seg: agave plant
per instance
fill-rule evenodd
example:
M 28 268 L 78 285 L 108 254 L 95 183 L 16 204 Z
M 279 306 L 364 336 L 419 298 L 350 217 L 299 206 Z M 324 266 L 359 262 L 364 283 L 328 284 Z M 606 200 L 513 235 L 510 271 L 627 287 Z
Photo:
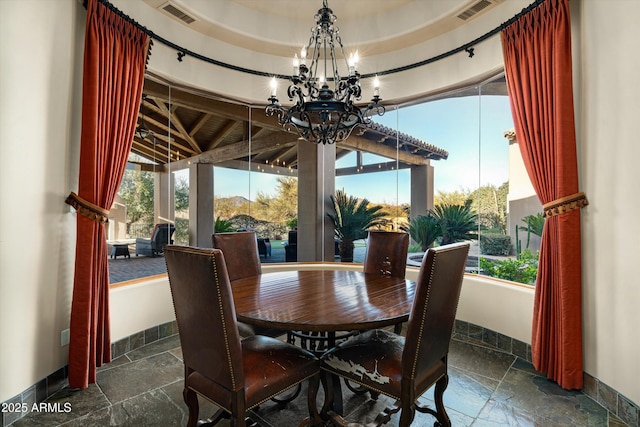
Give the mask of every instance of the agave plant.
M 226 220 L 219 217 L 215 218 L 214 231 L 216 233 L 231 232 L 235 231 L 234 223 L 229 220 Z
M 340 241 L 339 246 L 341 261 L 346 262 L 353 262 L 354 241 L 358 239 L 366 238 L 368 229 L 375 226 L 382 224 L 382 219 L 386 214 L 379 205 L 369 206 L 369 202 L 366 198 L 360 199 L 354 196 L 348 196 L 344 190 L 338 190 L 331 198 L 335 214 L 328 213 L 329 218 L 333 221 L 336 236 Z
M 436 239 L 442 236 L 442 229 L 437 218 L 430 211 L 425 215 L 420 215 L 411 220 L 408 229 L 409 234 L 414 241 L 420 245 L 423 252 L 433 245 Z
M 438 221 L 442 229 L 441 244 L 444 245 L 461 241 L 473 239 L 477 237 L 477 215 L 473 212 L 468 204 L 463 205 L 449 204 L 444 204 L 440 205 L 436 205 L 433 210 L 433 214 Z

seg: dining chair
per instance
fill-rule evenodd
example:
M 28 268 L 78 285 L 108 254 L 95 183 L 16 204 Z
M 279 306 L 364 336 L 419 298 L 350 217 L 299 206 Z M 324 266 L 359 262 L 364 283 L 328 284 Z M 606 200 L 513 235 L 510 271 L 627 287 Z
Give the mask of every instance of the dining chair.
M 388 276 L 404 278 L 406 273 L 407 258 L 409 242 L 409 233 L 403 232 L 369 231 L 363 269 L 364 273 L 378 274 Z M 401 322 L 394 326 L 394 332 L 400 334 L 403 326 Z
M 213 247 L 219 249 L 223 252 L 230 281 L 232 285 L 234 281 L 245 278 L 258 276 L 262 274 L 260 258 L 258 252 L 257 236 L 255 232 L 251 231 L 235 232 L 216 233 L 212 234 L 212 241 Z M 253 326 L 242 322 L 238 322 L 240 333 L 242 337 L 256 334 L 277 337 L 284 334 L 286 332 L 278 330 Z
M 335 398 L 332 385 L 335 375 L 356 383 L 369 389 L 396 399 L 394 405 L 382 411 L 370 426 L 379 426 L 388 422 L 392 415 L 400 411 L 399 427 L 409 426 L 414 418 L 416 410 L 433 415 L 438 421 L 433 425 L 448 427 L 452 425 L 443 405 L 443 395 L 448 383 L 447 357 L 469 248 L 469 243 L 457 243 L 428 250 L 423 258 L 416 285 L 416 291 L 405 337 L 382 329 L 368 331 L 353 337 L 325 353 L 321 358 L 321 369 L 327 373 L 327 396 L 320 415 L 329 419 L 337 426 L 358 426 L 346 422 L 342 417 L 331 410 Z M 419 405 L 416 400 L 430 388 L 435 383 L 434 399 L 436 409 Z
M 199 395 L 216 404 L 220 409 L 206 422 L 212 425 L 224 418 L 230 418 L 230 426 L 245 427 L 247 411 L 305 381 L 310 380 L 309 402 L 315 401 L 319 378 L 319 361 L 312 353 L 274 338 L 257 335 L 241 339 L 238 331 L 232 291 L 222 250 L 180 246 L 166 246 L 165 257 L 183 356 L 185 375 L 183 396 L 189 412 L 188 427 L 195 427 L 198 420 L 199 408 L 198 399 Z M 319 419 L 315 404 L 309 404 L 309 418 L 302 423 L 319 424 Z
M 222 250 L 225 256 L 225 260 L 231 283 L 236 280 L 248 277 L 252 277 L 260 275 L 262 271 L 258 248 L 256 232 L 250 231 L 245 231 L 243 232 L 234 232 L 216 233 L 212 234 L 212 241 L 213 247 Z
M 364 263 L 364 272 L 369 273 L 404 278 L 406 273 L 407 257 L 409 242 L 409 234 L 405 232 L 369 231 Z

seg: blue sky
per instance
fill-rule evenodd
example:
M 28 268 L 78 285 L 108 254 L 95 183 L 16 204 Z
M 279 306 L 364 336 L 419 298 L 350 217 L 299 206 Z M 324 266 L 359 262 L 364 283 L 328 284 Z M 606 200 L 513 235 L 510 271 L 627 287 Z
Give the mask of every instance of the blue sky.
M 513 128 L 508 98 L 504 96 L 485 96 L 480 97 L 468 97 L 450 98 L 399 109 L 388 109 L 384 116 L 374 118 L 377 122 L 392 128 L 398 127 L 400 131 L 446 150 L 450 153 L 448 160 L 432 161 L 435 171 L 435 191 L 448 191 L 474 189 L 480 185 L 491 184 L 498 186 L 508 180 L 508 142 L 503 135 L 505 131 Z M 408 170 L 401 170 L 336 178 L 336 188 L 343 188 L 349 194 L 368 198 L 372 203 L 410 203 L 410 174 Z M 218 196 L 243 196 L 254 200 L 258 191 L 274 194 L 277 175 L 219 168 L 215 168 L 214 192 Z M 337 161 L 337 167 L 355 165 L 355 153 Z M 365 155 L 364 162 L 377 163 L 376 156 Z

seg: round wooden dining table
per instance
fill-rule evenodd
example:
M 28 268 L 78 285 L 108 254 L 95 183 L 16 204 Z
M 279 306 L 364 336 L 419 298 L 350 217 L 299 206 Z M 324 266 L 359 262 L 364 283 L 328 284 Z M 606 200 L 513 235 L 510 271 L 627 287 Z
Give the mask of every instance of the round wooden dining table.
M 415 283 L 401 278 L 352 271 L 332 270 L 313 270 L 311 271 L 293 271 L 269 273 L 234 281 L 232 285 L 237 318 L 243 322 L 259 326 L 284 330 L 299 330 L 321 332 L 328 332 L 375 329 L 407 321 L 414 298 Z
M 377 274 L 338 270 L 313 270 L 266 273 L 261 275 L 233 281 L 232 287 L 237 317 L 239 321 L 262 327 L 281 330 L 289 332 L 289 337 L 297 331 L 306 331 L 298 336 L 304 336 L 302 343 L 317 340 L 306 333 L 325 333 L 325 350 L 333 347 L 336 342 L 336 333 L 342 331 L 354 331 L 374 329 L 398 324 L 408 320 L 415 294 L 415 283 L 405 279 Z M 342 394 L 339 380 L 333 380 L 334 394 L 333 410 L 340 415 L 343 411 Z M 312 342 L 310 351 L 321 353 Z

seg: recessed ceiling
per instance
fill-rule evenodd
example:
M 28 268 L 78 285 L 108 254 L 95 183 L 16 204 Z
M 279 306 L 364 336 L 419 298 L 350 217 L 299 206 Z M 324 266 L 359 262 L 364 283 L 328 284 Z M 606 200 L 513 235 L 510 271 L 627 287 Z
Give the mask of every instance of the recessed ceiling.
M 307 43 L 311 27 L 315 24 L 314 16 L 322 6 L 322 0 L 227 0 L 223 1 L 197 0 L 143 0 L 150 6 L 180 22 L 192 30 L 242 48 L 273 55 L 289 57 Z M 336 24 L 340 29 L 345 48 L 366 51 L 368 55 L 378 55 L 420 43 L 448 32 L 490 9 L 505 0 L 441 0 L 437 1 L 415 0 L 329 0 L 328 5 L 338 19 Z

